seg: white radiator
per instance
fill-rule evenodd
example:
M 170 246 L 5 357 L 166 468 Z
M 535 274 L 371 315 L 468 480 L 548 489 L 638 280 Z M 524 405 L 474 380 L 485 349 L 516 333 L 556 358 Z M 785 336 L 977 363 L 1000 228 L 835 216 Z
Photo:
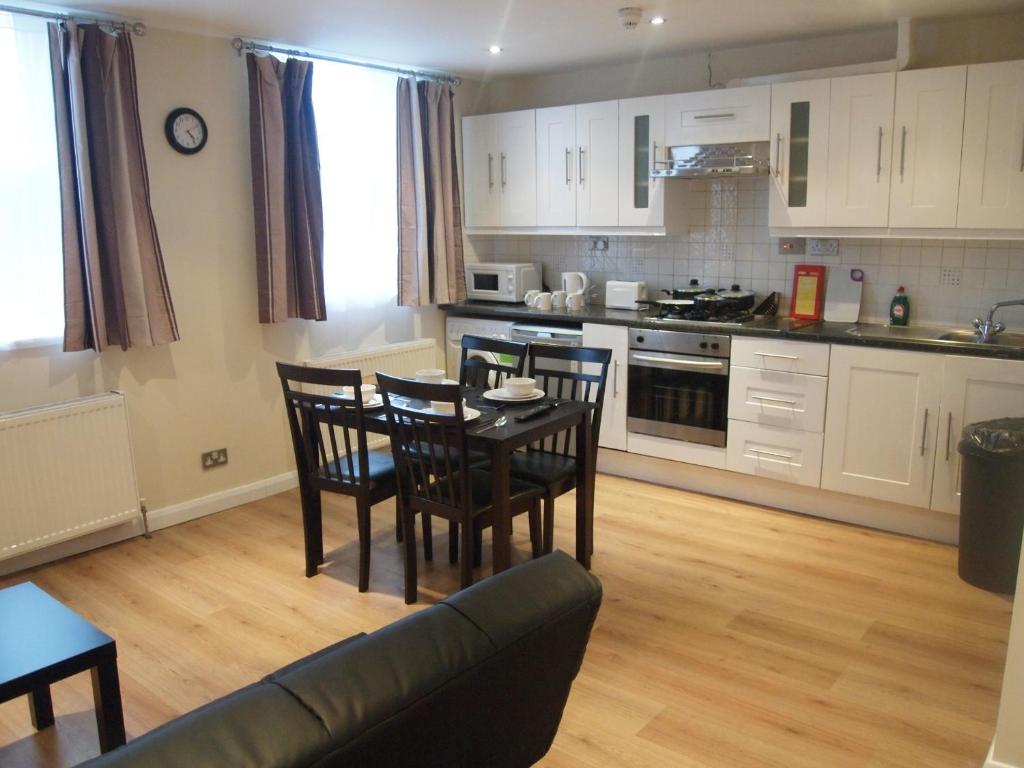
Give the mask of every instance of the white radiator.
M 0 560 L 5 559 L 135 519 L 140 515 L 134 462 L 130 443 L 125 397 L 121 392 L 110 393 L 0 414 Z
M 309 367 L 330 368 L 356 368 L 361 371 L 364 383 L 377 384 L 375 373 L 379 371 L 393 376 L 412 377 L 417 370 L 444 367 L 438 364 L 439 346 L 436 340 L 427 338 L 414 341 L 397 343 L 338 355 L 327 356 L 305 361 L 301 364 Z M 380 448 L 388 444 L 388 438 L 368 436 L 368 449 Z M 312 393 L 329 394 L 336 388 L 311 385 L 305 385 L 304 390 Z

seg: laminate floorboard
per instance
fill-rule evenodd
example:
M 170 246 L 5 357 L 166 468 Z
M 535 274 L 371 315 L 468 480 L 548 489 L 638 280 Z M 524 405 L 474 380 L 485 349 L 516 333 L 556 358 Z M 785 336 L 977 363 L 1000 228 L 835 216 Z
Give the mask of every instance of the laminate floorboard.
M 542 764 L 555 768 L 678 766 L 682 768 L 974 768 L 982 763 L 994 730 L 1012 602 L 959 581 L 954 547 L 603 475 L 596 494 L 594 572 L 604 582 L 604 603 L 553 748 Z M 304 579 L 298 493 L 291 491 L 139 538 L 1 579 L 0 587 L 31 579 L 116 638 L 129 739 L 257 679 L 275 669 L 356 632 L 373 630 L 443 598 L 458 586 L 457 568 L 448 564 L 446 525 L 435 524 L 435 561 L 420 564 L 420 603 L 404 605 L 401 552 L 394 540 L 392 503 L 374 507 L 370 592 L 358 594 L 355 513 L 349 500 L 324 493 L 326 564 L 316 578 Z M 57 726 L 35 733 L 24 698 L 0 705 L 0 765 L 55 768 L 76 764 L 98 753 L 88 674 L 52 686 Z M 556 545 L 572 552 L 575 543 L 572 494 L 556 502 Z M 527 527 L 520 522 L 513 542 L 515 563 L 529 558 Z M 477 579 L 490 572 L 489 545 Z

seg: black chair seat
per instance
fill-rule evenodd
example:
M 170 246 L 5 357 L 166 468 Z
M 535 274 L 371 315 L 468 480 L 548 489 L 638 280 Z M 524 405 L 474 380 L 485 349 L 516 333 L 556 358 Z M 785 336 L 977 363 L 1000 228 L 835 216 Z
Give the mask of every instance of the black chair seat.
M 490 460 L 490 455 L 486 452 L 469 448 L 467 452 L 468 463 L 470 467 L 475 467 L 488 464 Z M 432 448 L 428 443 L 424 442 L 419 444 L 419 451 L 426 457 L 433 453 L 433 457 L 439 461 L 443 461 L 444 447 L 436 444 Z M 450 460 L 454 466 L 461 466 L 461 458 L 457 451 L 452 450 L 450 454 Z M 416 448 L 414 447 L 412 452 L 415 456 Z
M 473 506 L 476 510 L 487 511 L 492 505 L 492 479 L 489 471 L 480 469 L 470 469 L 470 492 L 472 496 Z M 543 489 L 535 484 L 513 477 L 510 480 L 509 504 L 513 510 L 524 508 L 531 502 L 532 498 L 542 493 Z M 445 477 L 433 484 L 441 491 L 442 496 L 449 504 L 448 493 L 448 481 Z M 452 484 L 457 488 L 461 478 L 461 472 L 455 472 L 452 478 Z
M 390 451 L 367 451 L 367 466 L 369 480 L 375 484 L 393 483 L 395 478 L 395 468 L 394 459 Z M 320 467 L 317 471 L 317 476 L 325 480 L 339 480 L 338 471 L 340 465 L 341 474 L 340 479 L 346 482 L 358 482 L 361 476 L 359 469 L 359 451 L 354 451 L 352 455 L 353 469 L 354 471 L 350 477 L 346 460 L 342 460 L 336 463 L 332 461 Z
M 574 457 L 543 451 L 515 452 L 510 458 L 510 470 L 514 479 L 519 478 L 528 482 L 547 487 L 568 479 L 574 479 L 576 471 L 576 462 Z

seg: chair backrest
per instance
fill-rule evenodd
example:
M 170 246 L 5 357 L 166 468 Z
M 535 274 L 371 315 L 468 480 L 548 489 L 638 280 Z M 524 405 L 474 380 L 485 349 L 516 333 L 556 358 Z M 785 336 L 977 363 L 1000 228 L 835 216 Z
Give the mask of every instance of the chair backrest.
M 526 359 L 527 347 L 526 343 L 494 338 L 466 335 L 462 336 L 462 348 L 459 381 L 463 386 L 496 388 L 502 386 L 506 378 L 522 376 Z M 470 354 L 475 351 L 490 353 L 498 362 L 493 362 Z
M 591 445 L 595 449 L 598 441 L 606 382 L 612 354 L 611 349 L 566 346 L 531 342 L 528 351 L 528 375 L 536 380 L 536 386 L 544 391 L 551 397 L 591 402 L 596 405 L 592 414 Z M 553 435 L 531 447 L 541 450 L 569 455 L 574 452 L 575 432 L 575 428 Z
M 453 508 L 468 509 L 472 502 L 469 487 L 469 472 L 460 472 L 460 458 L 467 455 L 465 426 L 461 391 L 458 385 L 428 383 L 391 376 L 377 372 L 378 385 L 383 397 L 390 441 L 404 499 L 413 509 L 449 517 L 446 511 Z M 430 408 L 431 401 L 450 404 L 451 414 L 437 412 Z
M 297 469 L 303 481 L 313 480 L 320 486 L 344 492 L 368 488 L 369 480 L 366 435 L 363 419 L 363 405 L 360 394 L 362 375 L 358 369 L 327 369 L 299 366 L 278 362 L 277 367 L 284 395 Z M 354 387 L 351 399 L 302 391 L 297 385 L 302 384 L 336 387 Z M 354 431 L 356 438 L 354 447 L 352 437 Z

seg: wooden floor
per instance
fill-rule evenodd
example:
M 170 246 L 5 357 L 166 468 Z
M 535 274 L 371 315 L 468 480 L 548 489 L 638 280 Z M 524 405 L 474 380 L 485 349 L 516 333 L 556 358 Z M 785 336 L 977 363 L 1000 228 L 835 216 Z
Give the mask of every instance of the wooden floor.
M 980 766 L 994 730 L 1011 603 L 958 581 L 954 548 L 606 476 L 598 477 L 594 571 L 605 583 L 604 605 L 546 766 L 638 766 L 824 768 Z M 444 596 L 456 585 L 456 570 L 447 564 L 445 536 L 437 525 L 435 563 L 421 566 L 420 606 L 405 607 L 391 506 L 376 507 L 370 593 L 357 593 L 354 512 L 345 500 L 325 501 L 326 543 L 331 561 L 317 578 L 303 579 L 297 493 L 291 492 L 225 512 L 0 581 L 3 585 L 30 578 L 117 638 L 129 739 L 357 630 L 372 630 Z M 0 766 L 71 766 L 97 752 L 88 675 L 53 686 L 57 726 L 34 734 L 24 698 L 0 705 Z M 571 496 L 558 502 L 557 543 L 570 550 L 574 540 Z M 528 556 L 524 524 L 514 541 L 518 561 Z

